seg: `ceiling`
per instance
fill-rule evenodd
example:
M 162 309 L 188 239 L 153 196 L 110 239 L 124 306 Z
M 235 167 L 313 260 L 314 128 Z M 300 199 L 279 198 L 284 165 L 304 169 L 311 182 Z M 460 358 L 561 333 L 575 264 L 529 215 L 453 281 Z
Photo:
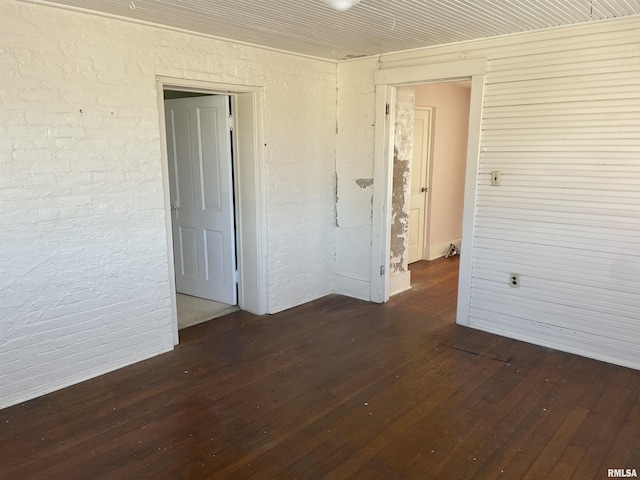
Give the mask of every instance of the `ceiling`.
M 346 12 L 335 11 L 320 0 L 58 0 L 52 1 L 32 0 L 41 3 L 70 7 L 135 21 L 146 22 L 236 41 L 322 58 L 337 60 L 404 50 L 558 26 L 640 14 L 640 0 L 363 0 Z

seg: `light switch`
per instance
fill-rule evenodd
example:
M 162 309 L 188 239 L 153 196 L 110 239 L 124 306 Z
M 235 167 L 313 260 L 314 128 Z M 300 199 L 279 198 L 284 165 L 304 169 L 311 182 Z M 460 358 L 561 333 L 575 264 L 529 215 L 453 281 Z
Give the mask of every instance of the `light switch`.
M 491 171 L 491 185 L 494 186 L 500 186 L 501 184 L 501 171 Z

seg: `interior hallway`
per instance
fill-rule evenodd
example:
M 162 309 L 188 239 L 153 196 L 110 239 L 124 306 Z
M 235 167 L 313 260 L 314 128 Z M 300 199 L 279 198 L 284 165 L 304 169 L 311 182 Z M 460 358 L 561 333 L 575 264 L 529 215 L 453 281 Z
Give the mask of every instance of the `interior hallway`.
M 381 306 L 335 295 L 271 316 L 257 317 L 241 311 L 180 331 L 181 344 L 171 352 L 49 395 L 0 411 L 0 478 L 130 478 L 337 479 L 606 478 L 606 468 L 640 467 L 640 372 L 464 328 L 454 324 L 458 257 L 411 265 L 413 288 Z

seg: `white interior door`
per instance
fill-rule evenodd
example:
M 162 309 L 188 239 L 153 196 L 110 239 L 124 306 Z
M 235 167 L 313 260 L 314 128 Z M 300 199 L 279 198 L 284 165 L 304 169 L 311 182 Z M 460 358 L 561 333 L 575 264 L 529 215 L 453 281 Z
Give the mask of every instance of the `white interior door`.
M 176 288 L 177 292 L 234 305 L 238 302 L 235 278 L 235 241 L 230 124 L 229 97 L 216 95 L 166 100 L 165 105 L 169 167 Z
M 411 167 L 411 184 L 409 218 L 409 240 L 408 245 L 409 251 L 408 262 L 412 263 L 424 259 L 424 247 L 426 239 L 426 218 L 428 202 L 429 168 L 429 157 L 431 149 L 431 130 L 432 108 L 424 108 L 415 110 L 414 119 L 413 155 Z

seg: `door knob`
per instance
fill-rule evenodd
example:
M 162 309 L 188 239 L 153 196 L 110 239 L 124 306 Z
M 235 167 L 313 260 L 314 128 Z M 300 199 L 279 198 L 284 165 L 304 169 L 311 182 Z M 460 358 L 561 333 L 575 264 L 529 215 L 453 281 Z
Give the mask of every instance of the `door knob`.
M 422 187 L 421 189 L 421 193 L 422 191 L 423 193 L 428 191 L 428 188 L 426 187 Z

